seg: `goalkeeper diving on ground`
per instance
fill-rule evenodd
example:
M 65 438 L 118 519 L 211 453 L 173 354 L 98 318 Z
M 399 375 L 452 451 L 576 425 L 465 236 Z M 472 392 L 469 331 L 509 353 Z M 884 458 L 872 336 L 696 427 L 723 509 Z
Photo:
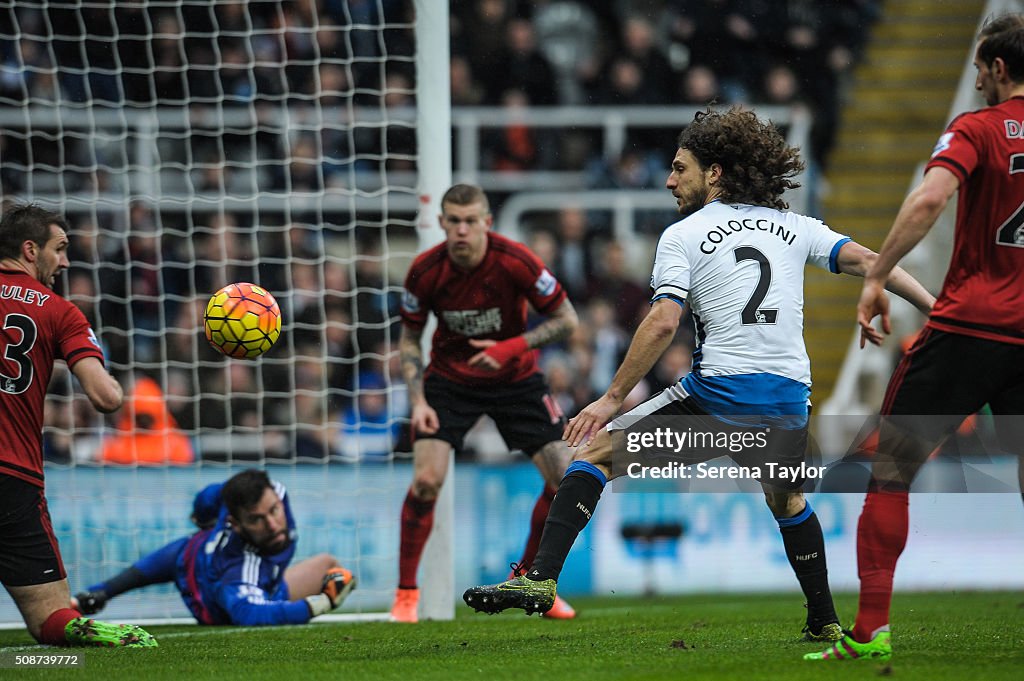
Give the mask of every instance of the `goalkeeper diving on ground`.
M 145 556 L 114 577 L 94 585 L 74 597 L 76 607 L 86 615 L 100 611 L 111 598 L 130 590 L 157 583 L 173 582 L 198 624 L 232 624 L 246 626 L 300 624 L 338 608 L 357 583 L 354 575 L 329 554 L 319 554 L 290 566 L 296 547 L 297 532 L 285 488 L 262 471 L 251 469 L 238 473 L 225 482 L 208 485 L 195 497 L 192 519 L 200 529 L 190 536 L 182 537 Z

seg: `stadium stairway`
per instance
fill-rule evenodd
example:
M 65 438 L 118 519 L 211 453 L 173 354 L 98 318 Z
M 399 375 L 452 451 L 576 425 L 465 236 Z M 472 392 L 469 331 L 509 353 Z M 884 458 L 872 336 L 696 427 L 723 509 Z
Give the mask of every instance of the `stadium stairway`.
M 958 82 L 972 47 L 977 24 L 984 5 L 984 0 L 929 2 L 918 0 L 885 0 L 884 13 L 875 28 L 863 59 L 854 72 L 852 83 L 845 94 L 837 140 L 829 160 L 822 209 L 826 224 L 875 250 L 879 249 L 911 184 L 917 166 L 927 159 L 945 124 Z M 808 268 L 805 307 L 805 337 L 812 361 L 815 403 L 819 405 L 831 394 L 855 326 L 855 308 L 861 280 Z

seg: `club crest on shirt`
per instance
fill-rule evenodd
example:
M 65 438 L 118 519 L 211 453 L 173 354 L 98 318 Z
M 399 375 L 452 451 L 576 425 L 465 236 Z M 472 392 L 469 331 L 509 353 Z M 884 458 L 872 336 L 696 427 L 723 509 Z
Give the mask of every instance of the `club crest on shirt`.
M 940 137 L 935 146 L 931 155 L 933 158 L 950 147 L 950 144 L 954 134 L 953 132 L 946 132 Z
M 500 330 L 502 326 L 501 311 L 498 306 L 483 310 L 446 310 L 441 313 L 445 323 L 452 332 L 463 336 L 472 337 L 494 333 Z
M 420 310 L 420 301 L 414 294 L 409 291 L 404 291 L 401 304 L 404 311 L 410 314 L 417 314 Z
M 546 269 L 544 269 L 534 284 L 537 293 L 542 296 L 547 296 L 554 292 L 557 284 L 557 281 L 553 274 Z

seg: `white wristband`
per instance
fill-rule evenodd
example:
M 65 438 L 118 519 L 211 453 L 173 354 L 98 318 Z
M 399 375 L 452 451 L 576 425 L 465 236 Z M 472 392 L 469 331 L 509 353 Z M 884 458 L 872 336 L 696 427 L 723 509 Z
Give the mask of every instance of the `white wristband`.
M 311 596 L 305 598 L 312 617 L 314 617 L 328 613 L 333 609 L 333 605 L 330 599 L 327 595 L 321 593 Z

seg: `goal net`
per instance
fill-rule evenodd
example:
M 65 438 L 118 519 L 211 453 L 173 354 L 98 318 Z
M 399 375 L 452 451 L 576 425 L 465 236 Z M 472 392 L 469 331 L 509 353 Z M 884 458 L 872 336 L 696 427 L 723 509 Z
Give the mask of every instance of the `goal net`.
M 261 2 L 166 1 L 65 3 L 0 1 L 0 185 L 4 202 L 29 200 L 67 215 L 70 225 L 69 269 L 56 288 L 84 311 L 103 344 L 108 366 L 126 388 L 126 407 L 108 419 L 95 413 L 66 369 L 57 371 L 47 399 L 45 441 L 47 496 L 73 593 L 120 571 L 148 552 L 195 530 L 189 521 L 194 493 L 247 467 L 263 467 L 288 489 L 299 532 L 297 559 L 329 551 L 359 576 L 359 586 L 345 606 L 348 612 L 384 611 L 397 581 L 398 515 L 411 472 L 392 452 L 408 451 L 407 404 L 397 361 L 397 307 L 404 272 L 418 248 L 422 149 L 417 139 L 417 4 L 442 8 L 446 30 L 447 4 L 396 0 Z M 202 334 L 202 313 L 210 294 L 230 282 L 256 282 L 272 292 L 281 305 L 284 331 L 276 346 L 257 361 L 228 360 L 211 348 Z M 189 616 L 171 584 L 119 596 L 103 613 L 111 617 L 141 619 Z M 12 601 L 0 598 L 0 621 L 21 621 Z

